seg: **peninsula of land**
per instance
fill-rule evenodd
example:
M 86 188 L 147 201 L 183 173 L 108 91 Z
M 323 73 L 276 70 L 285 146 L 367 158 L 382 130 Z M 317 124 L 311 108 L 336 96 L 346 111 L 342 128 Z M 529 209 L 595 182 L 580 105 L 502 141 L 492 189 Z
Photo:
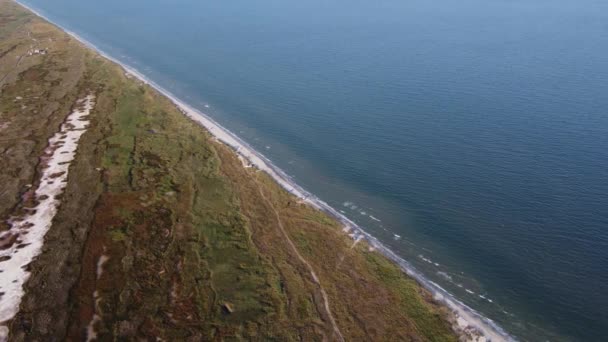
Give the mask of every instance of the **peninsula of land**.
M 0 341 L 155 339 L 171 341 L 249 340 L 264 341 L 449 341 L 478 339 L 476 331 L 460 321 L 419 284 L 363 240 L 352 240 L 342 223 L 297 195 L 297 189 L 275 181 L 272 168 L 265 169 L 255 162 L 256 155 L 244 153 L 199 124 L 201 120 L 133 74 L 12 1 L 0 0 L 0 229 Z

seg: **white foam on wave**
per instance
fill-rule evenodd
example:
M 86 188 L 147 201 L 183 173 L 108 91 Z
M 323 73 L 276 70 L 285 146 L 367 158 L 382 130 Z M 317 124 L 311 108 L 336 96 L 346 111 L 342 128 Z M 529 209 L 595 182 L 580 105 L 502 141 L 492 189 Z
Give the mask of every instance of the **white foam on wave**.
M 442 271 L 438 271 L 437 274 L 438 275 L 448 281 L 453 282 L 453 278 L 447 273 Z
M 360 234 L 372 247 L 394 262 L 398 264 L 406 274 L 415 279 L 425 288 L 434 294 L 443 296 L 442 303 L 452 310 L 457 317 L 467 322 L 467 327 L 475 329 L 492 341 L 510 341 L 515 340 L 495 323 L 477 312 L 455 298 L 439 285 L 427 279 L 415 268 L 408 262 L 383 245 L 380 241 L 368 233 L 347 217 L 320 199 L 311 194 L 292 181 L 290 177 L 277 167 L 267 158 L 232 133 L 198 110 L 185 103 L 171 93 L 131 67 L 112 57 L 97 47 L 73 32 L 57 25 L 73 37 L 85 45 L 94 50 L 107 59 L 116 63 L 143 82 L 151 86 L 171 100 L 186 115 L 203 126 L 220 141 L 234 149 L 240 155 L 248 160 L 259 169 L 266 172 L 280 185 L 286 190 L 306 203 L 335 217 L 344 225 L 359 233 L 351 235 L 352 239 Z M 23 6 L 42 18 L 50 22 L 46 17 L 30 7 L 19 2 Z M 350 202 L 345 202 L 343 205 L 355 211 L 359 207 Z
M 487 297 L 487 295 L 482 295 L 480 294 L 479 296 L 480 298 L 485 300 L 489 302 L 489 303 L 493 303 L 493 300 Z
M 381 222 L 381 220 L 377 218 L 372 215 L 369 215 L 370 218 L 375 221 L 380 222 Z
M 356 211 L 359 207 L 355 204 L 353 202 L 347 201 L 343 203 L 343 207 L 344 206 L 354 211 Z
M 425 256 L 421 254 L 417 256 L 419 257 L 419 258 L 427 263 L 437 266 L 437 267 L 441 265 L 437 263 L 428 258 L 424 257 Z

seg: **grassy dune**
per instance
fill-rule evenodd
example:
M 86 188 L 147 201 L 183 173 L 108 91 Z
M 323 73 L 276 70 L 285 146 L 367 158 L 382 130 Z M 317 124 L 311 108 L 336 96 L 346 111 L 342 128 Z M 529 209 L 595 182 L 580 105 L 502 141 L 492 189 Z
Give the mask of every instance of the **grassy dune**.
M 170 101 L 151 88 L 128 76 L 120 67 L 90 51 L 63 32 L 7 0 L 0 0 L 0 160 L 0 200 L 1 230 L 8 228 L 6 221 L 23 209 L 22 195 L 38 182 L 40 157 L 47 143 L 77 100 L 92 91 L 98 100 L 89 118 L 92 124 L 82 136 L 59 211 L 47 236 L 42 254 L 29 266 L 32 272 L 18 315 L 8 323 L 12 340 L 83 340 L 91 328 L 100 340 L 161 338 L 168 341 L 191 340 L 321 341 L 326 340 L 375 340 L 456 341 L 446 310 L 388 260 L 361 243 L 355 246 L 336 221 L 325 214 L 299 202 L 264 173 L 243 166 L 235 153 L 181 113 Z M 26 56 L 31 47 L 48 50 L 48 54 Z

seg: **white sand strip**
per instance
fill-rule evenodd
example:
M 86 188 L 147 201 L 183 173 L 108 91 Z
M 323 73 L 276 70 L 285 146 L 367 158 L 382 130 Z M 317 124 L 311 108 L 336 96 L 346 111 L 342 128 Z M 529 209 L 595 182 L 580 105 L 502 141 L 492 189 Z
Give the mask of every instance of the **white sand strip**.
M 95 325 L 99 322 L 101 322 L 100 309 L 100 305 L 101 297 L 96 289 L 93 294 L 94 306 L 94 313 L 93 317 L 87 326 L 87 336 L 86 341 L 92 341 L 97 339 L 97 333 L 95 330 Z M 109 259 L 108 255 L 102 254 L 98 260 L 97 265 L 96 278 L 97 282 L 103 274 L 103 266 Z M 105 246 L 104 251 L 105 253 Z
M 99 303 L 101 299 L 99 296 L 98 291 L 95 291 L 93 295 L 94 301 L 94 307 L 95 311 L 94 315 L 92 319 L 87 326 L 87 334 L 86 341 L 89 342 L 94 340 L 97 339 L 97 333 L 95 330 L 95 325 L 99 322 L 101 322 L 101 317 L 98 313 L 99 309 Z
M 9 241 L 14 241 L 9 247 L 0 251 L 0 297 L 0 324 L 12 319 L 18 311 L 21 300 L 24 294 L 23 285 L 31 275 L 27 267 L 40 252 L 44 242 L 44 236 L 51 227 L 53 219 L 57 212 L 60 201 L 58 197 L 66 187 L 70 163 L 74 159 L 80 137 L 84 134 L 89 123 L 86 119 L 94 105 L 94 96 L 90 95 L 78 101 L 75 109 L 67 118 L 59 130 L 50 140 L 44 156 L 40 160 L 47 160 L 38 187 L 33 194 L 38 204 L 33 208 L 28 209 L 26 214 L 22 217 L 14 217 L 10 221 L 11 228 L 0 235 L 0 240 Z M 7 327 L 0 327 L 0 341 L 7 338 L 8 331 Z

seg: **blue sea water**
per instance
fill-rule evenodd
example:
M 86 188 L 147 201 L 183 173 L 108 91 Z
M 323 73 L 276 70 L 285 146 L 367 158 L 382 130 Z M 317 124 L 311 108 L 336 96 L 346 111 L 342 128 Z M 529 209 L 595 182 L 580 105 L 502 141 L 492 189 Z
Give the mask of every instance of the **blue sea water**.
M 246 1 L 170 0 L 95 1 L 73 0 L 25 0 L 27 4 L 150 77 L 154 81 L 205 112 L 255 147 L 291 176 L 295 181 L 354 220 L 450 293 L 493 320 L 518 339 L 530 341 L 552 340 L 595 341 L 608 340 L 608 69 L 608 2 L 604 0 L 268 0 Z

